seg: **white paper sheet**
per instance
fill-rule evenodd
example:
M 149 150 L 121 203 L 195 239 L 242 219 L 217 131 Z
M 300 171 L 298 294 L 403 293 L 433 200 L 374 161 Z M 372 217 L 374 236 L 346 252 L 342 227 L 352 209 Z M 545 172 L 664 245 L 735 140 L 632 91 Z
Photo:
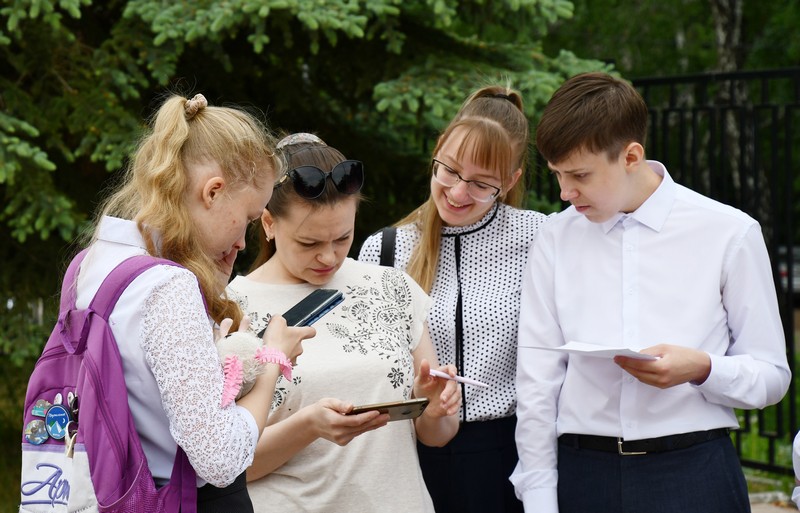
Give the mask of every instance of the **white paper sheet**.
M 585 356 L 604 358 L 612 358 L 615 356 L 624 356 L 632 358 L 647 360 L 657 360 L 658 357 L 641 353 L 632 349 L 620 346 L 611 346 L 574 341 L 570 341 L 562 346 L 554 347 L 519 346 L 521 347 L 556 351 L 577 354 Z

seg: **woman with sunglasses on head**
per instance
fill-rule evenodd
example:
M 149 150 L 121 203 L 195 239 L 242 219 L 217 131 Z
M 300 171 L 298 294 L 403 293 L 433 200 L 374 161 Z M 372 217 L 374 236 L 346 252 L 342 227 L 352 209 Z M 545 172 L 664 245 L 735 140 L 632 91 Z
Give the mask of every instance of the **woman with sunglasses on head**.
M 430 300 L 417 284 L 401 271 L 364 264 L 346 257 L 353 241 L 355 218 L 364 177 L 362 162 L 350 160 L 312 134 L 302 133 L 285 137 L 278 145 L 288 169 L 276 182 L 273 195 L 262 216 L 262 247 L 249 275 L 236 277 L 229 285 L 229 294 L 238 300 L 257 330 L 267 324 L 271 314 L 284 312 L 317 288 L 339 289 L 345 300 L 313 325 L 318 330 L 313 344 L 306 344 L 291 381 L 279 380 L 268 425 L 263 432 L 252 468 L 248 469 L 248 488 L 257 511 L 296 511 L 328 513 L 360 511 L 401 512 L 433 512 L 432 504 L 419 468 L 415 440 L 432 445 L 445 445 L 457 432 L 461 394 L 456 382 L 429 376 L 432 368 L 454 375 L 453 365 L 439 367 L 425 323 Z M 429 405 L 417 419 L 388 422 L 390 416 L 373 411 L 348 416 L 354 406 L 409 399 L 413 397 L 430 399 Z
M 383 230 L 369 237 L 361 248 L 359 260 L 393 265 L 408 272 L 434 300 L 428 324 L 439 361 L 454 361 L 459 375 L 489 384 L 486 388 L 464 385 L 459 434 L 444 447 L 417 446 L 424 476 L 437 512 L 523 512 L 508 479 L 518 461 L 515 443 L 516 407 L 515 384 L 517 340 L 522 275 L 536 230 L 546 217 L 541 213 L 518 209 L 524 197 L 523 173 L 527 159 L 530 132 L 519 93 L 506 87 L 489 85 L 472 94 L 440 136 L 433 152 L 429 200 L 396 224 L 396 234 Z

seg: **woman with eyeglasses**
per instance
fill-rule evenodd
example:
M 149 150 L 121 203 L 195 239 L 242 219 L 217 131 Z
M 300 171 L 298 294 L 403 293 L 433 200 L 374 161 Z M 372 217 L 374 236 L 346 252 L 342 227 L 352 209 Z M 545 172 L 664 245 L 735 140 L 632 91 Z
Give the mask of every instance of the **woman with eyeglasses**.
M 439 361 L 454 361 L 459 375 L 491 385 L 485 388 L 465 384 L 459 417 L 461 425 L 457 436 L 444 447 L 418 446 L 422 471 L 437 512 L 523 512 L 508 479 L 518 461 L 514 437 L 516 422 L 515 371 L 522 274 L 535 233 L 546 217 L 541 213 L 519 209 L 524 196 L 523 172 L 527 163 L 529 128 L 520 93 L 503 86 L 488 86 L 473 93 L 440 136 L 434 149 L 431 169 L 430 196 L 427 201 L 395 225 L 396 232 L 385 229 L 367 238 L 360 251 L 359 260 L 393 266 L 407 271 L 434 300 L 428 323 Z
M 432 368 L 454 375 L 454 366 L 439 366 L 425 323 L 431 300 L 410 277 L 398 270 L 373 266 L 346 257 L 353 241 L 355 218 L 364 177 L 363 163 L 345 157 L 312 134 L 302 133 L 285 137 L 278 145 L 288 169 L 277 179 L 271 199 L 261 218 L 261 250 L 249 275 L 236 277 L 229 285 L 228 294 L 239 302 L 257 331 L 269 322 L 270 316 L 284 312 L 317 288 L 339 289 L 345 300 L 315 323 L 317 333 L 313 344 L 306 344 L 290 381 L 279 379 L 269 422 L 260 439 L 253 465 L 247 472 L 249 490 L 256 511 L 296 511 L 328 513 L 360 511 L 401 512 L 433 512 L 433 506 L 422 477 L 415 448 L 416 440 L 431 445 L 445 445 L 458 430 L 457 412 L 462 399 L 456 382 L 429 376 Z M 352 407 L 414 398 L 427 397 L 430 402 L 420 417 L 389 422 L 388 415 L 374 411 L 350 415 Z

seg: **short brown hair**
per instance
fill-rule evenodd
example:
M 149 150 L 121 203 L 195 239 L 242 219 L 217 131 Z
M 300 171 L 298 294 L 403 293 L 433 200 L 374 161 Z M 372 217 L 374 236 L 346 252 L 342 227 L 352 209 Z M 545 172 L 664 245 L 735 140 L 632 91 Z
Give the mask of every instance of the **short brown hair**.
M 585 150 L 595 153 L 605 152 L 609 159 L 616 157 L 629 142 L 637 142 L 644 146 L 646 139 L 648 111 L 643 98 L 630 83 L 605 73 L 593 72 L 576 75 L 564 82 L 553 95 L 544 110 L 536 131 L 536 146 L 540 155 L 549 163 L 558 163 L 569 157 L 574 151 Z

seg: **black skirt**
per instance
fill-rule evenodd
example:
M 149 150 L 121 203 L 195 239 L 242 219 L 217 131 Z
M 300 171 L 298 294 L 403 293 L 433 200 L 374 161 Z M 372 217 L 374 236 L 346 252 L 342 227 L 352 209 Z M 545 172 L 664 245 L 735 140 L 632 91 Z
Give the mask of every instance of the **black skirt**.
M 253 513 L 253 506 L 247 491 L 246 480 L 246 473 L 242 472 L 231 485 L 223 488 L 217 488 L 210 484 L 207 484 L 197 490 L 197 513 Z
M 428 447 L 418 442 L 418 450 L 421 469 L 437 513 L 523 513 L 523 504 L 515 497 L 513 485 L 508 479 L 518 460 L 514 436 L 516 423 L 516 416 L 494 420 L 462 423 L 458 433 L 445 447 Z

